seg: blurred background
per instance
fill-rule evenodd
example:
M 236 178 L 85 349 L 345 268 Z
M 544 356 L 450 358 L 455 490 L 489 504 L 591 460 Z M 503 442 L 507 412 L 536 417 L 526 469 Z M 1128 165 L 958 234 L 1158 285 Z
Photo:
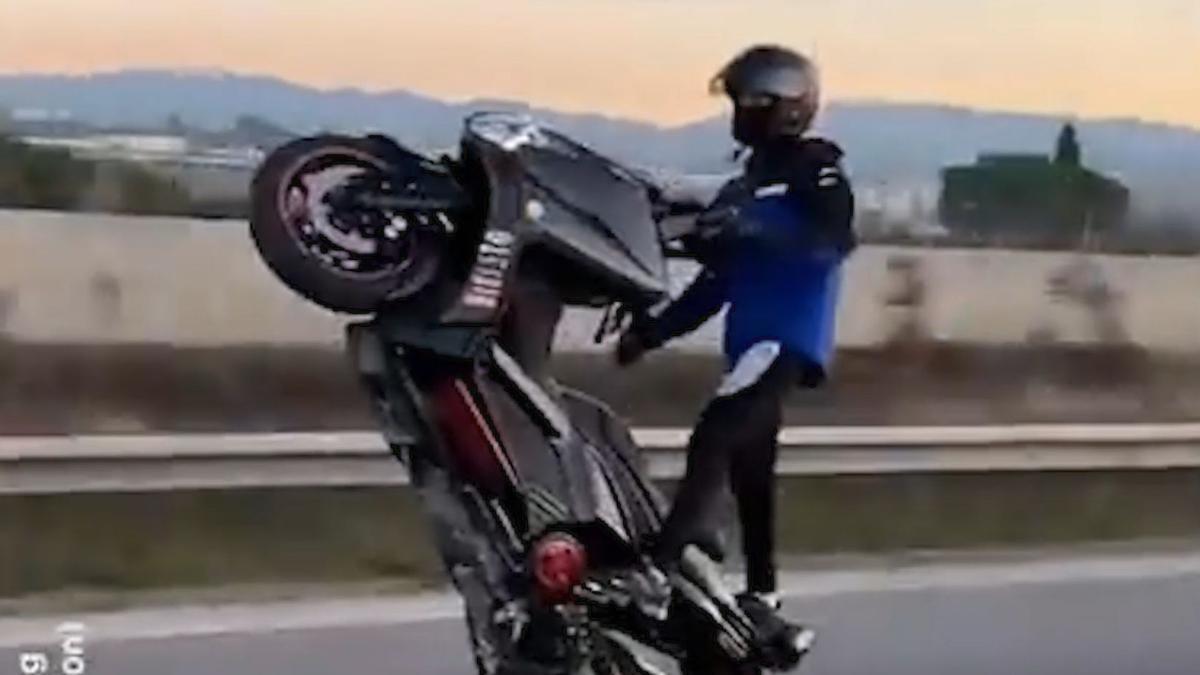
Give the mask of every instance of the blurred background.
M 822 66 L 827 99 L 818 129 L 844 146 L 858 195 L 857 228 L 865 244 L 848 263 L 835 373 L 828 388 L 793 395 L 785 415 L 790 426 L 830 430 L 826 440 L 793 441 L 793 453 L 924 453 L 930 462 L 883 469 L 834 463 L 784 482 L 782 544 L 801 569 L 820 554 L 903 556 L 1104 544 L 1140 560 L 1152 551 L 1190 549 L 1200 529 L 1200 327 L 1200 79 L 1200 10 L 1191 0 L 773 2 L 619 0 L 394 2 L 176 2 L 154 7 L 124 0 L 11 0 L 0 7 L 0 616 L 122 607 L 149 597 L 277 598 L 279 584 L 370 583 L 389 592 L 441 584 L 421 523 L 396 469 L 379 459 L 374 479 L 269 481 L 266 459 L 238 486 L 236 462 L 197 469 L 206 459 L 256 446 L 338 453 L 376 427 L 341 349 L 343 318 L 293 296 L 259 261 L 245 225 L 248 181 L 265 154 L 294 137 L 323 131 L 384 132 L 425 153 L 453 152 L 463 115 L 478 109 L 522 109 L 613 157 L 657 173 L 716 181 L 733 172 L 724 102 L 704 95 L 707 79 L 735 50 L 769 40 L 812 53 Z M 558 377 L 608 401 L 637 428 L 689 428 L 719 375 L 715 324 L 631 370 L 614 373 L 607 346 L 591 342 L 598 315 L 574 310 L 559 333 Z M 1016 629 L 1032 606 L 960 608 L 1040 672 L 1197 672 L 1200 654 L 1185 638 L 1154 647 L 1163 669 L 1148 670 L 1144 643 L 1094 649 L 1111 625 L 1091 619 L 1140 599 L 1200 597 L 1194 578 L 1181 587 L 1119 589 L 1091 610 L 1038 606 L 1089 627 L 1076 643 L 1047 648 L 1052 626 L 1035 635 Z M 941 662 L 921 662 L 925 673 L 1000 661 L 969 641 Z M 824 663 L 822 672 L 879 672 L 895 651 Z M 876 631 L 839 604 L 827 614 L 872 638 Z M 1170 630 L 1200 624 L 1195 611 L 1168 606 Z M 169 651 L 142 656 L 130 673 L 172 662 Z M 925 616 L 930 632 L 911 639 L 930 643 L 942 618 Z M 671 274 L 680 288 L 694 270 L 680 264 Z

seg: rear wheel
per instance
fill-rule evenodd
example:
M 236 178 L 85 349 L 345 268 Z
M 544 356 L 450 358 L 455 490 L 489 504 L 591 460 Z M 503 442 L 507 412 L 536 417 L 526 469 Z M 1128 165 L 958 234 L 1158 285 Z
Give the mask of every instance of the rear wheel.
M 352 190 L 396 190 L 389 182 L 398 170 L 389 163 L 388 154 L 375 140 L 332 135 L 295 140 L 272 152 L 256 174 L 251 191 L 251 234 L 260 253 L 274 273 L 295 292 L 328 309 L 350 313 L 370 313 L 385 302 L 414 296 L 429 285 L 440 265 L 452 227 L 447 213 L 434 211 L 397 211 L 368 206 L 347 206 L 348 200 L 337 200 Z

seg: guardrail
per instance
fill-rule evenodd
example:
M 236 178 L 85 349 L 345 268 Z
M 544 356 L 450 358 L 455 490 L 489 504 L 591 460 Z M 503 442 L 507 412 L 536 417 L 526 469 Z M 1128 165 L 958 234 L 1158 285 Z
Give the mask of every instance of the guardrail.
M 403 467 L 389 455 L 378 432 L 325 433 L 219 434 L 0 437 L 0 494 L 40 494 L 74 492 L 120 492 L 261 487 L 404 485 L 409 481 Z M 1040 471 L 1134 470 L 1200 468 L 1200 424 L 1167 425 L 1043 425 L 959 427 L 791 427 L 781 431 L 780 473 L 793 476 L 812 475 Z M 688 429 L 635 429 L 635 438 L 647 451 L 648 470 L 655 479 L 672 479 L 682 474 Z

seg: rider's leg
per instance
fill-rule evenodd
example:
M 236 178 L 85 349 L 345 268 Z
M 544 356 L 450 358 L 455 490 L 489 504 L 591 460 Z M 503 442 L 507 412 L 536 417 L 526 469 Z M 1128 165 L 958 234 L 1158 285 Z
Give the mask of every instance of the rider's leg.
M 775 540 L 775 466 L 777 454 L 777 437 L 780 426 L 780 401 L 773 406 L 776 413 L 773 423 L 763 428 L 761 435 L 746 446 L 735 450 L 733 458 L 732 486 L 736 499 L 746 573 L 747 591 L 762 595 L 776 593 Z
M 718 539 L 722 502 L 729 485 L 732 455 L 740 449 L 754 445 L 758 439 L 778 428 L 781 397 L 795 379 L 792 360 L 781 354 L 778 343 L 760 343 L 746 353 L 731 371 L 702 414 L 690 441 L 685 473 L 663 529 L 657 552 L 660 559 L 673 560 L 687 543 L 699 543 L 710 548 Z
M 776 468 L 778 449 L 778 436 L 782 423 L 782 401 L 793 384 L 808 388 L 820 386 L 825 378 L 825 371 L 820 365 L 800 355 L 786 352 L 780 355 L 777 368 L 785 373 L 780 387 L 769 389 L 776 399 L 768 405 L 774 416 L 770 424 L 763 424 L 762 434 L 745 447 L 735 451 L 733 458 L 732 488 L 736 497 L 747 574 L 747 590 L 772 605 L 777 605 L 775 552 Z
M 711 553 L 717 554 L 717 533 L 720 505 L 728 485 L 729 459 L 729 430 L 733 429 L 746 406 L 736 399 L 717 398 L 710 402 L 702 414 L 689 442 L 685 471 L 674 498 L 659 539 L 657 556 L 665 560 L 676 560 L 687 543 L 698 543 Z

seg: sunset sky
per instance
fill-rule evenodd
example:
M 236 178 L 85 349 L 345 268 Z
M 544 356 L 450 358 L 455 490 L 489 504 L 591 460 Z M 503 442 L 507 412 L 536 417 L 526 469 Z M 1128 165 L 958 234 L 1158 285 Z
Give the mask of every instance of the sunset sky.
M 442 0 L 423 2 L 381 0 L 1 0 L 0 5 L 0 72 L 84 73 L 130 67 L 213 69 L 272 75 L 323 87 L 402 88 L 445 98 L 506 97 L 569 110 L 590 110 L 669 123 L 689 121 L 719 111 L 721 103 L 705 96 L 705 81 L 726 57 L 749 43 L 772 40 L 817 54 L 830 98 L 952 103 L 987 108 L 1166 121 L 1200 127 L 1200 3 L 1196 0 Z

